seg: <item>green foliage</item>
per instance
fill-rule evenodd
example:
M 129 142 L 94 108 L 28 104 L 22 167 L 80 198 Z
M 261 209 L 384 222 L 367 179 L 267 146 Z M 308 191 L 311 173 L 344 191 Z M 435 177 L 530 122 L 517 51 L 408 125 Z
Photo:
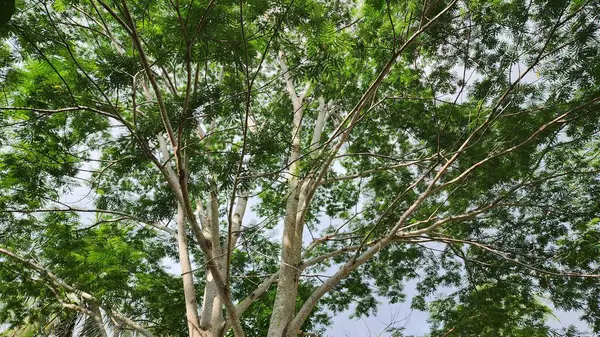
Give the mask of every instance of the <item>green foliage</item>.
M 367 262 L 348 272 L 321 300 L 301 329 L 308 332 L 325 331 L 332 315 L 352 308 L 356 317 L 376 315 L 379 302 L 411 302 L 412 308 L 430 313 L 430 336 L 584 336 L 573 327 L 558 331 L 547 324 L 553 308 L 578 311 L 594 333 L 600 333 L 600 289 L 596 277 L 600 260 L 600 107 L 599 1 L 478 0 L 444 1 L 278 1 L 130 1 L 26 0 L 13 3 L 1 0 L 0 37 L 0 246 L 48 269 L 60 279 L 140 322 L 157 336 L 185 336 L 187 328 L 181 276 L 169 268 L 179 260 L 175 223 L 180 185 L 184 182 L 189 203 L 206 209 L 210 193 L 216 193 L 219 242 L 225 244 L 237 194 L 247 193 L 251 201 L 231 261 L 231 297 L 238 303 L 280 267 L 282 224 L 290 194 L 288 185 L 294 106 L 281 76 L 280 56 L 298 96 L 305 86 L 298 177 L 317 186 L 305 216 L 303 261 L 335 252 L 335 256 L 305 268 L 298 283 L 297 310 L 343 265 L 380 243 L 382 248 Z M 79 315 L 63 309 L 57 299 L 67 295 L 44 276 L 5 254 L 0 256 L 0 323 L 23 336 L 49 336 L 72 332 Z M 267 336 L 277 287 L 272 285 L 240 318 L 248 336 Z M 202 298 L 205 285 L 204 255 L 190 230 L 188 236 L 198 299 Z M 326 103 L 326 121 L 319 145 L 311 143 L 320 108 L 319 97 Z M 409 299 L 404 292 L 407 282 L 417 283 L 417 295 Z M 90 336 L 98 334 L 93 321 L 86 321 Z M 402 328 L 387 332 L 402 337 Z M 178 178 L 169 182 L 171 168 Z
M 0 17 L 0 25 L 6 25 L 14 14 L 15 12 L 15 0 L 2 0 L 0 3 L 0 12 L 2 13 Z

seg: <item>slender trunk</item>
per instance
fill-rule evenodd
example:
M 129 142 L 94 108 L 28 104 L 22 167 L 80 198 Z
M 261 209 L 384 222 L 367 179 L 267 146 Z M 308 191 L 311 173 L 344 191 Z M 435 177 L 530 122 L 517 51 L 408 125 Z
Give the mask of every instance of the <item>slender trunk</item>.
M 242 196 L 238 197 L 236 205 L 236 209 L 233 218 L 231 245 L 230 243 L 229 246 L 231 250 L 228 254 L 232 254 L 233 251 L 241 234 L 241 227 L 248 201 L 248 192 L 243 192 Z
M 192 271 L 187 238 L 186 215 L 182 204 L 178 201 L 177 218 L 177 222 L 178 226 L 177 237 L 179 258 L 182 274 L 184 293 L 186 308 L 186 318 L 190 337 L 206 337 L 210 336 L 200 324 L 200 319 L 198 315 L 198 305 Z M 169 152 L 167 146 L 166 141 L 162 135 L 158 135 L 157 138 L 162 157 L 167 171 L 172 181 L 177 181 L 177 176 L 169 160 Z
M 215 295 L 218 295 L 214 297 L 212 306 L 211 329 L 213 331 L 217 331 L 222 325 L 224 321 L 223 314 L 223 304 L 218 294 Z
M 328 104 L 326 104 L 323 97 L 319 97 L 318 102 L 319 100 L 319 113 L 315 123 L 310 149 L 311 152 L 318 150 L 320 140 L 322 135 L 326 120 L 327 114 Z
M 211 271 L 209 269 L 207 276 L 204 296 L 202 310 L 201 327 L 214 331 L 221 327 L 224 320 L 222 310 L 223 304 L 218 295 L 218 290 Z M 206 237 L 210 239 L 215 259 L 221 271 L 223 269 L 223 255 L 219 238 L 220 236 L 218 225 L 219 216 L 218 215 L 218 201 L 216 191 L 213 189 L 210 194 L 208 209 L 207 220 L 203 229 Z
M 281 264 L 276 297 L 271 318 L 268 337 L 280 337 L 284 335 L 286 326 L 293 317 L 295 313 L 295 306 L 299 276 L 299 266 L 301 262 L 298 254 L 296 254 L 302 244 L 302 225 L 296 223 L 296 216 L 298 205 L 299 194 L 297 189 L 298 183 L 297 178 L 292 178 L 289 185 L 291 191 L 286 208 L 286 215 L 284 221 Z
M 100 308 L 95 304 L 92 304 L 91 307 L 92 317 L 96 324 L 99 330 L 100 337 L 108 337 L 108 333 L 106 329 Z
M 217 331 L 222 325 L 223 320 L 222 311 L 222 301 L 219 299 L 217 286 L 212 274 L 209 270 L 207 273 L 206 282 L 202 307 L 201 327 L 206 330 Z
M 215 300 L 218 296 L 215 282 L 211 271 L 207 271 L 206 281 L 202 305 L 202 314 L 201 318 L 200 325 L 203 329 L 210 329 L 212 326 L 212 317 Z
M 308 85 L 301 96 L 296 95 L 293 83 L 284 60 L 284 56 L 282 52 L 279 59 L 287 89 L 293 104 L 294 113 L 293 118 L 292 142 L 289 161 L 288 196 L 284 221 L 280 270 L 276 296 L 267 337 L 283 337 L 288 324 L 294 316 L 296 300 L 300 271 L 303 223 L 296 222 L 300 195 L 299 187 L 303 185 L 299 178 L 299 160 L 301 152 L 301 130 L 303 114 L 302 100 L 308 89 Z
M 178 227 L 177 241 L 178 242 L 180 266 L 181 266 L 185 300 L 186 308 L 186 316 L 190 337 L 197 337 L 202 336 L 199 323 L 198 307 L 189 253 L 185 222 L 185 215 L 181 204 L 178 203 L 177 219 Z

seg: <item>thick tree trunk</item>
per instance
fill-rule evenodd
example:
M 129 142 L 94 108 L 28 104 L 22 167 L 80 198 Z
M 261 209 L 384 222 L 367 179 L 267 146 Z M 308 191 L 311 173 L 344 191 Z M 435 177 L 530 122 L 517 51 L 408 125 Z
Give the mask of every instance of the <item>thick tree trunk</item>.
M 284 59 L 284 54 L 280 53 L 279 61 L 287 89 L 293 104 L 294 113 L 293 118 L 292 141 L 289 160 L 288 193 L 284 223 L 282 243 L 282 250 L 279 279 L 275 301 L 269 327 L 268 337 L 282 337 L 288 324 L 294 316 L 296 300 L 300 271 L 303 223 L 297 221 L 298 208 L 302 183 L 299 179 L 299 162 L 301 151 L 301 132 L 303 113 L 303 99 L 309 88 L 308 84 L 300 96 L 296 95 L 295 88 Z
M 96 304 L 93 304 L 89 307 L 91 307 L 92 318 L 93 318 L 98 328 L 98 331 L 100 335 L 100 337 L 108 337 L 108 333 L 105 325 L 101 310 L 100 309 Z
M 207 276 L 202 309 L 201 326 L 207 330 L 215 331 L 221 327 L 224 320 L 222 310 L 223 304 L 218 295 L 218 290 L 211 271 L 209 269 Z M 206 238 L 210 238 L 215 258 L 221 271 L 223 271 L 223 251 L 219 239 L 220 235 L 218 225 L 219 216 L 218 211 L 218 204 L 217 193 L 213 190 L 210 194 L 208 208 L 207 219 L 204 224 L 203 229 Z
M 201 333 L 199 322 L 197 298 L 194 284 L 191 264 L 189 254 L 185 222 L 185 215 L 182 206 L 178 202 L 178 210 L 177 214 L 178 230 L 177 238 L 179 251 L 179 257 L 182 273 L 184 293 L 186 308 L 186 316 L 190 337 L 206 336 Z
M 295 313 L 295 306 L 299 277 L 300 256 L 297 252 L 302 244 L 302 225 L 296 223 L 296 216 L 298 205 L 299 194 L 297 190 L 298 180 L 294 178 L 290 185 L 290 193 L 286 209 L 286 216 L 284 222 L 284 227 L 282 245 L 282 257 L 277 292 L 270 323 L 268 337 L 281 337 L 284 335 L 286 326 L 292 319 Z
M 331 100 L 327 105 L 323 97 L 319 97 L 318 102 L 319 100 L 319 112 L 316 120 L 311 143 L 310 149 L 311 153 L 319 148 L 319 144 L 323 131 L 327 117 L 327 110 L 331 107 L 332 103 Z
M 203 329 L 213 329 L 219 326 L 215 326 L 213 322 L 218 321 L 222 304 L 220 300 L 219 301 L 217 286 L 214 281 L 212 273 L 208 270 L 206 281 L 202 306 L 202 315 L 200 325 Z
M 242 223 L 245 213 L 247 207 L 248 199 L 248 192 L 243 192 L 241 196 L 237 200 L 236 209 L 233 216 L 232 223 L 232 234 L 231 243 L 228 245 L 230 248 L 229 254 L 232 254 L 233 251 L 241 234 L 241 229 Z

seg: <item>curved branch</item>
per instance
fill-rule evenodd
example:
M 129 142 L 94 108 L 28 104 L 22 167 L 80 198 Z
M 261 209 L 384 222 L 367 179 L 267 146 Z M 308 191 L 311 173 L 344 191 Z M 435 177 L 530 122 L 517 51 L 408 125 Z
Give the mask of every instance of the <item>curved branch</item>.
M 466 244 L 480 248 L 489 252 L 505 260 L 513 263 L 525 268 L 544 274 L 558 277 L 581 278 L 600 278 L 600 274 L 589 274 L 568 272 L 560 273 L 536 267 L 518 260 L 510 257 L 493 247 L 476 241 L 457 239 L 436 234 L 423 237 L 430 241 L 434 241 L 448 243 L 459 243 Z

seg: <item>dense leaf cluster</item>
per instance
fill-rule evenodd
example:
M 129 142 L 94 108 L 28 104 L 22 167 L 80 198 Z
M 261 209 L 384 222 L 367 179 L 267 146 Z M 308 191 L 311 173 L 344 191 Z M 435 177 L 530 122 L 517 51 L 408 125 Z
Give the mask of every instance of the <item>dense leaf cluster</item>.
M 302 125 L 298 177 L 312 179 L 325 167 L 306 215 L 304 261 L 332 253 L 332 257 L 305 268 L 298 283 L 297 310 L 342 265 L 383 241 L 406 213 L 399 232 L 372 259 L 352 270 L 323 297 L 301 331 L 324 331 L 331 315 L 353 307 L 357 316 L 376 315 L 379 302 L 410 302 L 413 309 L 429 312 L 430 336 L 584 336 L 573 326 L 560 331 L 547 325 L 553 308 L 576 311 L 595 333 L 600 333 L 600 58 L 599 1 L 484 0 L 438 1 L 315 1 L 133 1 L 17 0 L 17 13 L 0 33 L 0 247 L 44 267 L 61 280 L 144 325 L 156 336 L 187 336 L 184 295 L 177 266 L 176 215 L 178 198 L 160 168 L 186 161 L 187 170 L 175 167 L 188 183 L 190 202 L 206 206 L 210 193 L 217 193 L 220 243 L 226 242 L 235 196 L 248 192 L 250 203 L 231 261 L 231 297 L 239 303 L 279 268 L 281 229 L 289 195 L 287 180 L 295 108 L 283 83 L 279 58 L 283 58 L 298 92 L 307 87 Z M 25 262 L 0 254 L 0 321 L 22 336 L 69 336 L 77 328 L 98 336 L 92 321 L 64 308 L 66 292 Z M 240 317 L 248 336 L 266 336 L 276 293 L 274 285 Z M 206 274 L 202 252 L 190 230 L 189 238 L 198 298 L 202 298 Z M 328 109 L 320 144 L 311 144 L 319 110 Z M 114 15 L 133 22 L 145 55 L 135 48 L 130 31 Z M 168 138 L 167 123 L 182 143 L 164 151 L 160 139 Z M 410 299 L 403 292 L 407 282 L 416 282 L 418 294 Z M 106 319 L 112 330 L 132 335 L 132 330 Z M 345 131 L 351 131 L 338 150 L 334 150 Z M 401 337 L 402 328 L 388 332 Z M 377 83 L 376 93 L 364 95 Z

